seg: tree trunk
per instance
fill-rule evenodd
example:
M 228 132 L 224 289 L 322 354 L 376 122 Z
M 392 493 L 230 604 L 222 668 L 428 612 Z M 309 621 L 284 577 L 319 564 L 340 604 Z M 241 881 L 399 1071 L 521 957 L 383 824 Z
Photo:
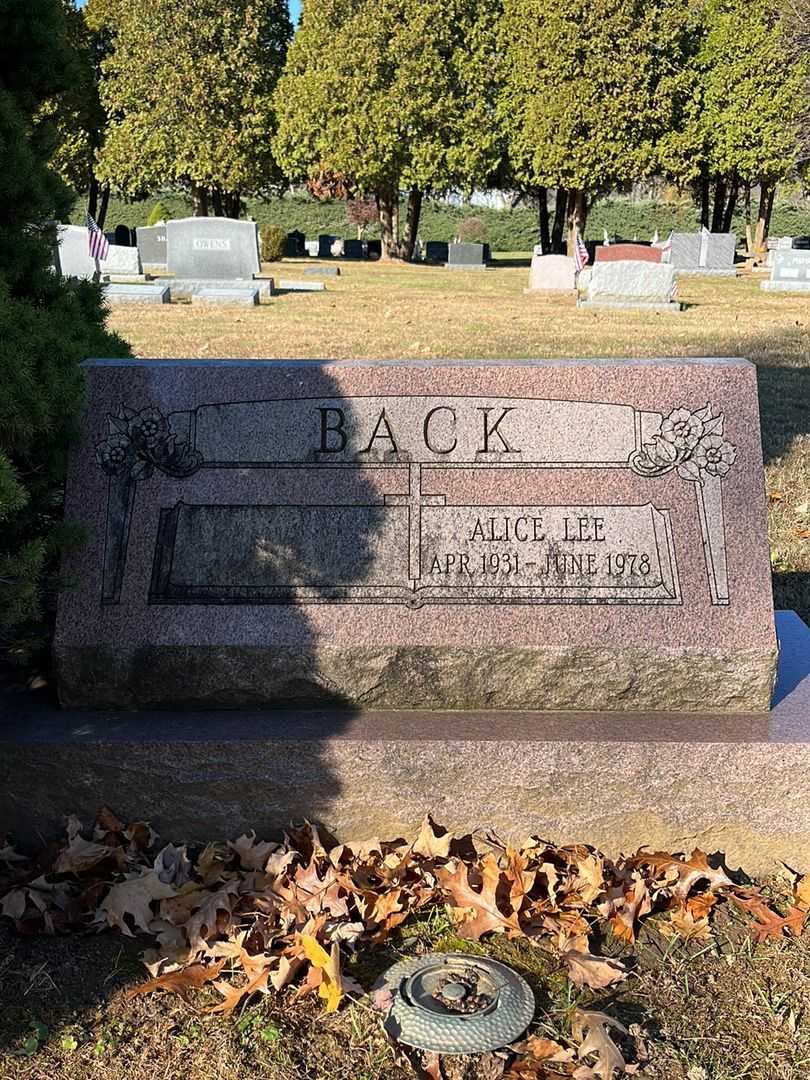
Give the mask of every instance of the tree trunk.
M 538 189 L 539 231 L 539 235 L 538 240 L 544 255 L 551 253 L 550 219 L 548 205 L 548 192 L 547 187 L 543 186 Z
M 102 190 L 101 199 L 96 220 L 99 228 L 103 230 L 107 213 L 110 195 L 110 188 L 109 184 L 105 184 Z
M 731 181 L 722 220 L 722 227 L 721 231 L 727 233 L 732 230 L 733 218 L 738 198 L 740 185 L 738 177 L 734 175 Z
M 718 233 L 722 231 L 722 223 L 726 200 L 727 184 L 725 178 L 718 177 L 715 182 L 713 211 L 712 211 L 710 231 L 713 233 Z
M 225 212 L 228 217 L 238 220 L 240 216 L 241 208 L 241 193 L 237 191 L 225 193 Z
M 94 175 L 91 179 L 88 194 L 88 204 L 87 211 L 95 220 L 97 215 L 99 187 L 98 181 Z
M 775 185 L 761 182 L 759 203 L 754 245 L 756 251 L 763 251 L 766 247 L 766 241 L 768 236 L 775 192 Z
M 587 219 L 587 196 L 585 192 L 579 189 L 570 189 L 568 193 L 567 208 L 567 255 L 574 257 L 577 231 L 583 238 Z
M 700 213 L 700 222 L 702 227 L 708 228 L 709 224 L 710 202 L 710 181 L 705 169 L 702 172 L 699 183 Z
M 417 238 L 421 214 L 423 194 L 420 189 L 412 188 L 409 193 L 407 207 L 405 231 L 402 246 L 402 257 L 409 262 L 412 258 Z
M 744 202 L 745 212 L 746 248 L 749 255 L 753 253 L 754 248 L 753 243 L 753 236 L 751 224 L 751 187 L 750 183 L 745 183 L 745 190 Z
M 565 227 L 567 210 L 568 194 L 566 188 L 558 187 L 556 193 L 554 219 L 551 236 L 551 249 L 552 253 L 560 253 L 564 250 L 563 243 L 563 238 Z
M 382 244 L 381 258 L 386 259 L 398 257 L 398 199 L 392 188 L 383 188 L 375 194 L 379 216 Z
M 208 193 L 207 189 L 201 186 L 195 185 L 192 188 L 193 212 L 193 216 L 198 217 L 208 217 Z
M 214 187 L 211 192 L 211 199 L 214 215 L 218 217 L 224 216 L 223 211 L 223 195 L 221 191 L 218 187 Z

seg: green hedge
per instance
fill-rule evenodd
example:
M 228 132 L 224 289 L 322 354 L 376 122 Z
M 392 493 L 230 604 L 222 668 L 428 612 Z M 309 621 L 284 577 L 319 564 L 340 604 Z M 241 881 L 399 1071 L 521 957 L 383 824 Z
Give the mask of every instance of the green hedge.
M 420 230 L 422 240 L 452 241 L 462 220 L 473 216 L 483 223 L 493 251 L 529 251 L 537 241 L 537 215 L 534 209 L 521 206 L 513 210 L 495 210 L 469 205 L 458 207 L 429 200 L 423 207 Z M 626 198 L 612 198 L 598 201 L 591 211 L 586 232 L 587 238 L 600 240 L 605 229 L 612 236 L 649 240 L 657 229 L 663 239 L 671 230 L 692 231 L 699 227 L 697 211 L 688 201 L 669 203 L 652 201 L 636 202 Z M 247 200 L 247 214 L 262 224 L 274 225 L 287 232 L 297 229 L 313 240 L 320 232 L 348 237 L 355 236 L 355 228 L 346 221 L 346 204 L 339 200 L 319 202 L 307 196 L 295 195 L 266 199 Z M 775 205 L 771 228 L 772 235 L 810 234 L 810 199 L 799 203 L 783 200 Z M 133 228 L 145 224 L 156 198 L 152 196 L 144 201 L 128 203 L 111 198 L 105 227 L 109 229 L 122 222 Z M 189 216 L 191 212 L 191 202 L 181 194 L 158 193 L 169 217 Z M 78 201 L 71 218 L 76 224 L 83 221 L 84 201 Z M 737 214 L 733 227 L 742 240 L 745 233 L 743 215 Z M 367 230 L 367 237 L 379 237 L 379 228 L 376 224 Z

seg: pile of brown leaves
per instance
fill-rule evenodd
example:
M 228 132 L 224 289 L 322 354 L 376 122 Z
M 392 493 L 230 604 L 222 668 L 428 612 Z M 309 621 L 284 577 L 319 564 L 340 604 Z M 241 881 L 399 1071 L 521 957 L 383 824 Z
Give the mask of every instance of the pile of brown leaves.
M 0 898 L 0 910 L 23 933 L 54 933 L 74 928 L 115 927 L 127 935 L 148 934 L 155 944 L 143 956 L 152 978 L 129 992 L 134 995 L 161 989 L 184 996 L 210 982 L 223 998 L 211 1011 L 228 1014 L 249 995 L 295 985 L 296 998 L 315 991 L 333 1012 L 345 995 L 364 991 L 343 973 L 341 961 L 346 952 L 381 945 L 414 911 L 445 903 L 460 936 L 474 941 L 492 932 L 525 939 L 558 955 L 574 985 L 599 991 L 627 978 L 622 961 L 596 954 L 594 942 L 608 929 L 623 942 L 634 943 L 641 922 L 654 915 L 659 932 L 689 940 L 711 940 L 711 916 L 717 904 L 730 901 L 750 917 L 750 931 L 756 942 L 802 933 L 810 906 L 810 877 L 796 877 L 793 904 L 784 915 L 756 888 L 739 885 L 697 849 L 688 857 L 644 850 L 612 861 L 588 846 L 559 847 L 535 837 L 517 850 L 493 837 L 455 836 L 426 817 L 416 840 L 340 844 L 312 825 L 289 829 L 280 843 L 257 840 L 253 833 L 224 844 L 212 842 L 191 856 L 186 846 L 166 845 L 155 853 L 157 838 L 146 823 L 124 824 L 107 807 L 100 810 L 89 839 L 75 816 L 68 821 L 66 842 L 51 845 L 30 861 L 0 841 L 0 865 L 5 864 L 9 887 Z M 509 1076 L 611 1077 L 630 1070 L 608 1032 L 616 1023 L 602 1013 L 577 1011 L 572 1027 L 577 1052 L 536 1036 L 522 1045 L 522 1055 Z

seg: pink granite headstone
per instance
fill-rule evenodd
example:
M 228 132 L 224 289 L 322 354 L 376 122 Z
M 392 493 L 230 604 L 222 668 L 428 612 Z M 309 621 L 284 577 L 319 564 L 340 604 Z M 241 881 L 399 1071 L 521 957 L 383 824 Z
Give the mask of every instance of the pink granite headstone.
M 66 575 L 78 583 L 60 596 L 55 646 L 62 703 L 86 706 L 336 704 L 383 708 L 767 711 L 775 675 L 776 659 L 755 368 L 745 360 L 677 360 L 464 362 L 89 361 L 89 401 L 68 476 L 67 517 L 86 526 L 90 539 L 67 559 Z
M 609 245 L 605 244 L 597 245 L 595 251 L 595 262 L 620 261 L 628 260 L 660 263 L 662 259 L 662 251 L 658 248 L 647 245 L 635 243 L 617 243 Z

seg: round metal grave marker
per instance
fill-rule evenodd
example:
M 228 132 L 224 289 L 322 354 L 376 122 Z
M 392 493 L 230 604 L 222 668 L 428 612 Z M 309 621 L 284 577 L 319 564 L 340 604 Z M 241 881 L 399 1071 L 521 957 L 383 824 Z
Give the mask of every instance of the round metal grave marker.
M 394 998 L 384 1022 L 385 1031 L 397 1041 L 412 1047 L 441 1054 L 472 1054 L 495 1050 L 512 1042 L 526 1030 L 534 1014 L 535 1004 L 532 992 L 525 980 L 503 964 L 488 958 L 461 953 L 434 953 L 400 962 L 387 971 L 375 985 L 375 990 L 389 990 Z

